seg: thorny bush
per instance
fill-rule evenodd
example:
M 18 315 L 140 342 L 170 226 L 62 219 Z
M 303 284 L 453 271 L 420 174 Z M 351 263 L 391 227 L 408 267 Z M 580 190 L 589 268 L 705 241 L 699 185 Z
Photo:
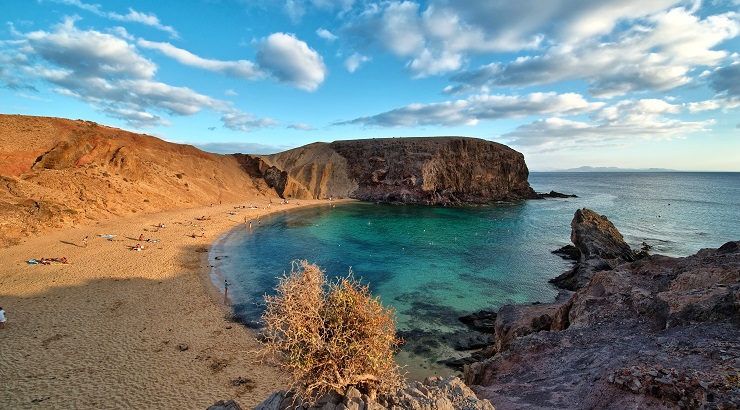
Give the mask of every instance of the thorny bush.
M 368 285 L 362 285 L 353 277 L 351 269 L 347 277 L 329 281 L 319 267 L 306 261 L 295 261 L 291 273 L 280 278 L 275 296 L 265 296 L 266 309 L 262 317 L 265 326 L 262 341 L 265 354 L 276 361 L 279 367 L 291 377 L 292 387 L 302 400 L 310 402 L 332 391 L 342 393 L 351 385 L 374 398 L 377 393 L 388 393 L 402 382 L 398 367 L 393 357 L 401 342 L 395 335 L 395 315 L 392 309 L 383 307 L 379 299 L 370 294 Z

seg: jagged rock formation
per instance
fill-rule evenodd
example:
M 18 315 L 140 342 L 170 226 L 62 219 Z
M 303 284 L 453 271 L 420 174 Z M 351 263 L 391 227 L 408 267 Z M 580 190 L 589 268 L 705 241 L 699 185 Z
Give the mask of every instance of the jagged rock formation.
M 610 267 L 589 262 L 589 258 L 580 258 L 587 267 L 598 266 L 599 270 L 590 272 L 590 280 L 573 292 L 565 292 L 552 304 L 510 305 L 501 309 L 496 317 L 494 357 L 466 366 L 465 380 L 481 398 L 487 398 L 499 409 L 601 408 L 606 409 L 643 408 L 672 409 L 676 408 L 731 409 L 740 407 L 740 281 L 740 242 L 730 242 L 717 249 L 704 249 L 689 257 L 673 258 L 657 255 L 630 262 L 627 256 L 632 252 L 618 241 L 621 236 L 605 219 L 588 210 L 578 210 L 572 224 L 572 240 L 582 252 L 606 259 Z
M 618 231 L 606 216 L 600 215 L 591 210 L 585 208 L 577 211 L 571 223 L 571 240 L 580 253 L 578 262 L 571 271 L 567 272 L 549 281 L 557 286 L 569 290 L 575 290 L 584 286 L 591 278 L 595 272 L 612 269 L 621 263 L 635 261 L 635 255 Z
M 264 157 L 265 164 L 284 171 L 282 192 L 286 197 L 301 198 L 308 196 L 315 198 L 346 197 L 369 201 L 418 204 L 471 204 L 488 203 L 499 200 L 529 199 L 538 197 L 528 184 L 528 170 L 521 154 L 501 144 L 478 139 L 457 137 L 430 137 L 424 138 L 372 139 L 318 143 Z
M 448 378 L 431 377 L 422 382 L 413 382 L 393 393 L 373 399 L 364 394 L 353 387 L 349 387 L 343 395 L 338 394 L 328 395 L 320 399 L 313 405 L 298 403 L 292 394 L 282 391 L 274 393 L 262 403 L 257 406 L 254 410 L 266 410 L 309 409 L 316 410 L 353 409 L 381 410 L 385 409 L 394 410 L 417 410 L 434 409 L 457 410 L 495 410 L 488 400 L 479 400 L 473 392 L 458 378 L 454 377 Z

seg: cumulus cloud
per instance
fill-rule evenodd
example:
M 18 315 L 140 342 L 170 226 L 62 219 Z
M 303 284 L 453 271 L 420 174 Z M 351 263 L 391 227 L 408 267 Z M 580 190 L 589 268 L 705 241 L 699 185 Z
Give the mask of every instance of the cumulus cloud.
M 604 107 L 592 114 L 590 122 L 575 121 L 556 117 L 539 119 L 529 124 L 523 125 L 512 132 L 499 136 L 515 147 L 527 147 L 530 152 L 550 152 L 560 150 L 587 149 L 602 146 L 622 144 L 634 139 L 651 140 L 665 140 L 683 138 L 688 134 L 707 131 L 714 123 L 713 121 L 684 121 L 672 117 L 682 111 L 682 107 L 660 100 L 647 99 L 635 101 L 629 100 L 621 101 L 613 105 Z
M 372 116 L 362 117 L 350 121 L 340 122 L 335 125 L 358 124 L 382 127 L 406 127 L 438 125 L 443 126 L 476 125 L 480 120 L 491 120 L 539 115 L 578 115 L 594 111 L 602 107 L 605 103 L 589 102 L 580 95 L 572 93 L 561 94 L 551 93 L 532 93 L 524 96 L 494 95 L 476 95 L 464 100 L 450 101 L 428 104 L 414 104 Z
M 347 24 L 344 29 L 358 38 L 358 44 L 373 43 L 402 58 L 408 58 L 407 67 L 417 77 L 441 74 L 459 69 L 466 60 L 468 55 L 492 52 L 512 52 L 537 49 L 547 42 L 551 44 L 572 44 L 611 33 L 620 22 L 633 19 L 644 18 L 679 4 L 683 0 L 658 0 L 647 3 L 641 0 L 607 0 L 596 2 L 584 0 L 556 0 L 543 3 L 537 0 L 509 1 L 469 1 L 451 2 L 444 0 L 431 0 L 425 8 L 415 1 L 392 1 L 381 3 L 368 3 L 358 17 Z
M 327 73 L 327 70 L 320 55 L 303 41 L 297 39 L 294 35 L 283 33 L 274 33 L 260 41 L 256 59 L 260 67 L 271 74 L 276 80 L 307 91 L 315 91 L 324 80 Z
M 157 67 L 153 62 L 140 55 L 134 45 L 112 33 L 103 33 L 93 30 L 80 30 L 76 27 L 74 18 L 68 18 L 48 31 L 34 31 L 26 34 L 14 32 L 21 38 L 12 43 L 18 53 L 25 57 L 3 58 L 4 62 L 8 63 L 0 74 L 0 79 L 6 82 L 6 86 L 12 86 L 13 73 L 22 73 L 27 82 L 29 78 L 51 84 L 53 92 L 89 103 L 92 107 L 108 116 L 120 119 L 137 128 L 170 125 L 157 112 L 178 116 L 190 116 L 207 109 L 226 114 L 224 120 L 227 125 L 241 129 L 238 116 L 245 115 L 232 107 L 230 103 L 201 94 L 187 87 L 174 86 L 154 80 Z M 252 119 L 250 125 L 268 124 L 272 119 Z M 193 62 L 204 62 L 194 57 Z
M 335 35 L 328 30 L 327 30 L 323 28 L 320 28 L 316 30 L 316 34 L 320 37 L 326 40 L 331 41 L 338 39 L 338 36 Z
M 216 72 L 228 76 L 250 80 L 260 78 L 265 74 L 253 63 L 245 60 L 231 61 L 222 61 L 202 58 L 193 54 L 186 50 L 181 49 L 174 46 L 169 43 L 155 42 L 139 39 L 137 43 L 140 47 L 156 50 L 169 57 L 183 64 L 204 70 Z
M 344 62 L 345 67 L 350 73 L 354 73 L 358 69 L 359 69 L 361 65 L 371 60 L 369 57 L 362 55 L 358 53 L 354 53 L 354 54 L 347 58 Z
M 257 128 L 264 128 L 277 125 L 277 122 L 269 118 L 256 118 L 251 114 L 240 112 L 226 113 L 221 119 L 225 127 L 234 130 L 248 132 Z
M 559 44 L 551 47 L 542 55 L 522 57 L 508 64 L 494 63 L 454 75 L 451 80 L 460 84 L 446 88 L 445 93 L 459 93 L 478 89 L 487 90 L 493 87 L 542 85 L 581 78 L 589 83 L 591 93 L 597 97 L 610 98 L 635 91 L 650 90 L 668 90 L 691 82 L 689 74 L 696 66 L 712 66 L 720 63 L 729 56 L 728 51 L 712 49 L 722 42 L 740 35 L 740 15 L 732 12 L 700 19 L 683 9 L 677 8 L 653 16 L 646 20 L 646 25 L 632 27 L 619 34 L 615 41 L 605 43 L 595 41 L 582 44 L 578 47 L 568 44 Z

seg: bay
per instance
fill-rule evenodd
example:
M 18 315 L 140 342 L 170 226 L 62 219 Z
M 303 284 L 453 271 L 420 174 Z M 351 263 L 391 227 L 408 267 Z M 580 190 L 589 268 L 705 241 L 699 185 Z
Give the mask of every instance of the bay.
M 718 247 L 727 241 L 740 239 L 740 173 L 530 173 L 529 182 L 536 191 L 575 194 L 577 198 L 533 200 L 474 207 L 431 207 L 354 203 L 322 206 L 270 215 L 249 231 L 239 227 L 218 239 L 210 255 L 214 282 L 220 284 L 227 278 L 232 285 L 229 292 L 235 313 L 248 325 L 258 328 L 264 295 L 272 292 L 279 276 L 290 271 L 295 260 L 305 260 L 318 265 L 331 277 L 348 275 L 349 270 L 397 313 L 397 329 L 407 342 L 398 357 L 414 380 L 433 374 L 446 375 L 455 372 L 436 361 L 467 355 L 452 348 L 456 336 L 467 332 L 457 317 L 483 309 L 495 310 L 508 303 L 550 302 L 559 291 L 547 282 L 569 268 L 570 264 L 550 252 L 570 242 L 570 224 L 575 210 L 585 207 L 607 216 L 635 250 L 644 242 L 653 246 L 653 252 L 671 256 L 687 256 L 705 247 Z

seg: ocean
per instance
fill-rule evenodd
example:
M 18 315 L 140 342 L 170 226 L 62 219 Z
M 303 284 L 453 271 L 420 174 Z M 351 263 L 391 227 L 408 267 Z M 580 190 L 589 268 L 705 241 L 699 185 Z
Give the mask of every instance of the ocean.
M 671 256 L 687 256 L 707 247 L 717 248 L 729 240 L 740 240 L 740 173 L 579 173 L 533 173 L 529 177 L 530 185 L 538 192 L 555 191 L 579 196 L 575 198 L 532 200 L 473 207 L 432 207 L 355 203 L 321 206 L 267 216 L 249 232 L 242 225 L 217 240 L 210 255 L 213 282 L 219 285 L 227 278 L 231 284 L 229 294 L 235 312 L 246 325 L 257 327 L 261 313 L 263 296 L 272 292 L 280 276 L 291 271 L 293 261 L 304 259 L 321 267 L 330 277 L 347 275 L 350 270 L 387 306 L 396 310 L 398 332 L 407 340 L 398 359 L 413 380 L 426 376 L 455 374 L 454 370 L 438 364 L 439 360 L 466 356 L 451 347 L 451 336 L 467 331 L 457 318 L 481 310 L 495 310 L 509 303 L 551 302 L 559 291 L 547 281 L 573 266 L 550 252 L 570 243 L 570 223 L 576 210 L 586 207 L 608 217 L 633 249 L 639 249 L 643 242 L 653 246 L 651 252 Z

